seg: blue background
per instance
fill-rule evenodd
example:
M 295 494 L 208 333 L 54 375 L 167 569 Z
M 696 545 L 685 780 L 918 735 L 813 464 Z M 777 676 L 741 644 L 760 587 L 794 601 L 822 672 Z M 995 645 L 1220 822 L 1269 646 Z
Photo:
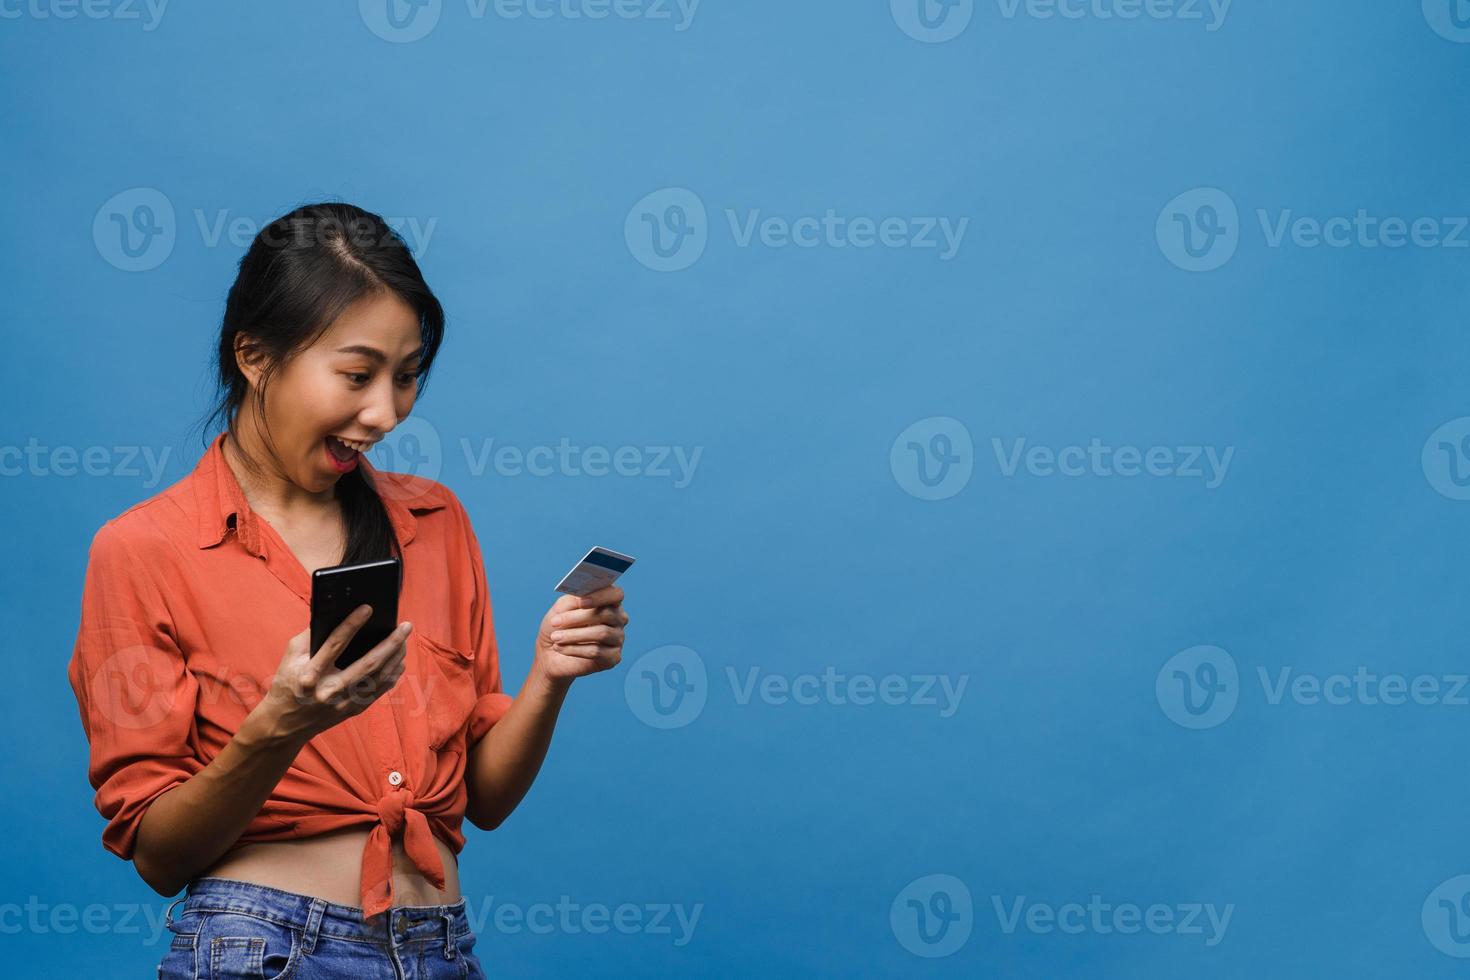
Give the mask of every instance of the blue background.
M 1257 674 L 1463 674 L 1470 612 L 1460 599 L 1470 507 L 1420 454 L 1434 431 L 1465 414 L 1467 249 L 1271 246 L 1256 215 L 1448 217 L 1469 215 L 1470 130 L 1463 124 L 1470 47 L 1437 33 L 1418 3 L 1237 1 L 1217 31 L 1198 20 L 1010 17 L 988 0 L 956 38 L 926 44 L 906 34 L 887 4 L 703 0 L 685 31 L 669 19 L 513 19 L 446 0 L 431 32 L 410 43 L 379 36 L 355 4 L 169 5 L 160 20 L 37 16 L 38 0 L 0 26 L 5 128 L 5 446 L 168 448 L 163 481 L 9 469 L 0 484 L 11 563 L 5 601 L 11 668 L 0 702 L 10 804 L 0 855 L 0 926 L 20 975 L 150 975 L 168 942 L 139 921 L 168 905 L 101 845 L 76 705 L 66 679 L 89 540 L 102 522 L 187 474 L 204 447 L 189 430 L 206 406 L 209 356 L 234 269 L 254 228 L 302 202 L 330 197 L 434 226 L 420 265 L 450 314 L 446 346 L 416 411 L 442 440 L 438 477 L 466 502 L 485 552 L 507 685 L 518 688 L 553 584 L 590 543 L 638 556 L 624 582 L 631 621 L 623 665 L 574 685 L 537 786 L 502 829 L 469 833 L 461 874 L 491 975 L 1197 976 L 1453 976 L 1470 950 L 1430 892 L 1470 869 L 1464 704 L 1271 703 Z M 739 246 L 725 217 L 824 215 L 970 220 L 960 249 Z M 991 443 L 1084 447 L 1094 437 L 1109 445 L 1235 448 L 1225 480 L 1003 472 Z M 968 677 L 954 715 L 921 704 L 741 703 L 725 671 Z M 1222 942 L 1197 935 L 1004 930 L 994 904 L 1089 902 L 1234 905 Z M 462 442 L 552 446 L 699 447 L 695 477 L 473 472 Z M 559 901 L 701 906 L 693 936 L 496 929 L 494 908 Z M 633 204 L 664 188 L 689 188 L 707 208 L 707 250 L 682 272 L 652 271 L 624 239 Z M 1154 227 L 1168 201 L 1195 188 L 1219 188 L 1239 207 L 1238 251 L 1211 272 L 1183 271 Z M 1234 713 L 1201 731 L 1177 725 L 1155 681 L 1171 656 L 1204 643 L 1226 650 L 1240 671 Z M 889 453 L 901 431 L 934 416 L 958 419 L 973 440 L 970 480 L 945 499 L 925 500 Z M 704 710 L 679 728 L 649 725 L 623 681 L 640 655 L 687 646 L 706 670 Z M 174 245 L 152 268 L 127 272 L 92 229 L 113 198 L 152 188 L 172 205 Z M 962 881 L 975 911 L 959 949 L 931 959 L 894 903 L 911 883 L 937 873 Z M 95 906 L 112 926 L 66 933 L 44 924 L 51 908 Z M 251 223 L 241 242 L 202 233 L 222 217 Z

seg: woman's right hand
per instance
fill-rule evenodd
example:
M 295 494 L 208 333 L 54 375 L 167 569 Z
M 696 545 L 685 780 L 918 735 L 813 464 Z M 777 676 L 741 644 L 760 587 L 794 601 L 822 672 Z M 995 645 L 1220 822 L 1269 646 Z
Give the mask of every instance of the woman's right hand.
M 412 629 L 412 623 L 402 622 L 390 635 L 346 668 L 337 669 L 333 661 L 370 616 L 370 607 L 363 604 L 338 625 L 314 654 L 309 648 L 310 627 L 290 639 L 268 691 L 252 713 L 263 713 L 273 734 L 305 743 L 316 735 L 361 712 L 393 687 L 404 671 L 406 640 Z

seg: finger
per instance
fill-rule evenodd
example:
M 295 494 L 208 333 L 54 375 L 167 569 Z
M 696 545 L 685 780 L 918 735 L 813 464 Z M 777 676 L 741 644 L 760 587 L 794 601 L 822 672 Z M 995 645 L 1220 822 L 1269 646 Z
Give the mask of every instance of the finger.
M 560 629 L 552 633 L 550 639 L 556 644 L 564 646 L 576 644 L 595 643 L 603 643 L 615 639 L 621 639 L 621 628 L 605 625 L 594 626 L 572 629 Z
M 332 671 L 338 681 L 347 685 L 358 685 L 366 678 L 374 678 L 380 676 L 383 671 L 402 659 L 406 648 L 406 635 L 403 623 L 395 630 L 355 661 L 342 668 Z
M 390 693 L 404 672 L 401 667 L 379 674 L 369 675 L 359 682 L 364 695 L 364 700 L 369 704 Z
M 580 610 L 575 613 L 564 613 L 560 616 L 553 616 L 547 625 L 557 632 L 572 629 L 584 629 L 589 626 L 621 626 L 626 617 L 618 611 L 616 605 L 605 605 L 594 610 Z
M 553 627 L 564 628 L 602 623 L 613 625 L 625 624 L 629 618 L 618 603 L 594 608 L 581 609 L 565 612 L 551 618 L 550 623 Z
M 387 683 L 390 677 L 396 672 L 402 672 L 406 663 L 407 643 L 405 642 L 395 647 L 377 655 L 382 658 L 375 665 L 368 665 L 366 672 L 362 675 L 364 682 Z
M 318 650 L 312 653 L 310 664 L 319 676 L 327 670 L 340 652 L 368 619 L 371 613 L 371 606 L 365 604 L 357 607 L 331 632 Z
M 360 710 L 365 708 L 392 689 L 397 679 L 403 673 L 402 658 L 385 663 L 381 671 L 359 675 L 355 680 L 349 680 L 344 683 L 341 700 L 349 703 Z
M 571 608 L 588 608 L 617 603 L 625 596 L 622 588 L 614 584 L 599 589 L 580 598 Z
M 558 652 L 570 656 L 582 659 L 589 659 L 594 660 L 598 658 L 600 648 L 595 645 L 578 645 L 576 646 L 564 647 L 558 648 Z
M 386 637 L 356 661 L 342 669 L 343 680 L 349 684 L 365 676 L 379 673 L 406 655 L 407 639 L 412 630 L 412 624 L 406 621 L 401 623 Z

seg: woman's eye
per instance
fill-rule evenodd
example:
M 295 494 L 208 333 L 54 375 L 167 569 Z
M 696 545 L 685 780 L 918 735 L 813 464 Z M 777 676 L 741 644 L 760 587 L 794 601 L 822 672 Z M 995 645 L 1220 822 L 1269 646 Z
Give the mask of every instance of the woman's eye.
M 370 379 L 371 375 L 362 373 L 344 373 L 354 385 L 361 385 L 366 383 Z M 399 384 L 406 386 L 413 384 L 419 376 L 419 372 L 409 372 L 399 376 Z

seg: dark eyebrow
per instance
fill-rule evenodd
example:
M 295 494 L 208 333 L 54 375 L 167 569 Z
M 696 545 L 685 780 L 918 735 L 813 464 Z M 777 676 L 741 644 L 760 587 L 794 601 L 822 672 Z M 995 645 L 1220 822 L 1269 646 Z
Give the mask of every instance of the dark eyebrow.
M 359 354 L 366 357 L 378 364 L 387 360 L 386 356 L 382 351 L 370 346 L 361 344 L 345 346 L 336 350 L 337 353 Z M 404 360 L 410 360 L 421 355 L 424 348 L 420 347 L 408 355 Z

